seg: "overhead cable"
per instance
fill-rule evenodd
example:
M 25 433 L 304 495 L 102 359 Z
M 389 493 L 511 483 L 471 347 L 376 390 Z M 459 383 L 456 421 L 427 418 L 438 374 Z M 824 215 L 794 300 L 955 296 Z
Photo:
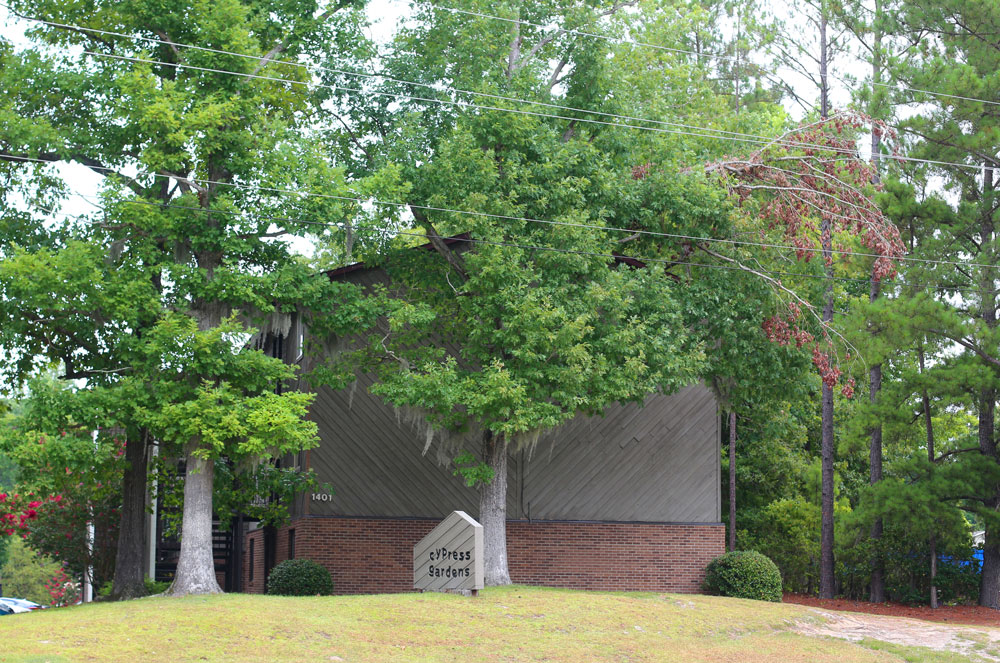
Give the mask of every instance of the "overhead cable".
M 366 94 L 435 104 L 504 112 L 670 134 L 704 138 L 711 138 L 759 144 L 822 150 L 852 156 L 856 155 L 856 150 L 833 147 L 789 139 L 777 138 L 628 115 L 611 113 L 507 96 L 404 80 L 380 74 L 373 74 L 278 60 L 271 63 L 293 66 L 312 72 L 320 71 L 364 78 L 376 78 L 401 84 L 460 94 L 466 94 L 515 103 L 532 105 L 611 118 L 694 130 L 690 132 L 572 117 L 500 107 L 479 105 L 472 103 L 361 89 L 321 83 L 291 80 L 157 60 L 126 57 L 92 51 L 83 51 L 88 55 L 189 69 L 299 85 L 310 85 L 359 94 Z M 260 61 L 260 57 L 236 52 L 75 25 L 59 23 L 18 14 L 22 18 L 55 27 L 114 36 Z M 880 159 L 982 170 L 980 165 L 917 158 L 891 154 L 881 154 Z M 463 13 L 482 14 L 459 10 Z
M 413 208 L 425 211 L 454 214 L 510 221 L 589 229 L 689 241 L 766 248 L 799 253 L 821 253 L 824 249 L 723 238 L 704 237 L 647 230 L 622 228 L 511 215 L 504 215 L 471 210 L 463 210 L 444 207 L 331 194 L 301 191 L 256 185 L 242 184 L 193 177 L 181 179 L 203 185 L 217 185 L 245 191 L 255 191 L 273 194 L 318 198 L 407 209 Z M 972 267 L 994 268 L 991 264 L 915 258 L 903 256 L 890 259 L 897 261 Z M 850 256 L 878 258 L 883 256 L 879 254 L 846 250 L 830 249 L 833 254 Z M 14 155 L 7 155 L 0 158 L 18 161 L 51 165 L 53 161 Z M 137 175 L 167 179 L 178 179 L 177 175 L 147 172 Z M 225 210 L 207 210 L 201 207 L 169 205 L 176 208 L 234 214 Z M 113 174 L 118 174 L 112 167 L 88 166 L 92 170 L 103 170 Z M 150 201 L 132 201 L 133 203 L 160 206 L 164 204 Z M 289 217 L 284 221 L 299 222 L 299 220 Z
M 633 260 L 645 264 L 664 264 L 668 266 L 688 266 L 719 270 L 761 274 L 771 277 L 809 278 L 852 283 L 866 284 L 871 282 L 871 278 L 829 276 L 824 274 L 817 274 L 772 270 L 762 267 L 749 268 L 744 266 L 696 262 L 670 259 L 606 253 L 546 246 L 470 238 L 459 238 L 454 241 L 494 246 L 605 258 L 611 260 Z M 980 293 L 980 289 L 961 286 L 899 281 L 895 283 L 901 287 Z M 135 204 L 154 205 L 158 207 L 188 209 L 208 214 L 219 213 L 233 214 L 228 211 L 174 205 L 169 203 L 154 203 L 149 201 L 121 200 L 121 204 Z M 336 223 L 262 215 L 255 215 L 258 219 L 275 221 L 292 222 L 300 224 L 327 227 L 342 227 Z M 391 234 L 426 239 L 431 237 L 425 233 L 412 232 L 396 229 Z M 90 204 L 104 211 L 111 211 L 106 207 L 90 202 Z M 58 212 L 66 217 L 83 218 L 63 212 Z M 362 203 L 370 201 L 359 198 L 354 201 Z M 49 214 L 54 211 L 38 206 Z

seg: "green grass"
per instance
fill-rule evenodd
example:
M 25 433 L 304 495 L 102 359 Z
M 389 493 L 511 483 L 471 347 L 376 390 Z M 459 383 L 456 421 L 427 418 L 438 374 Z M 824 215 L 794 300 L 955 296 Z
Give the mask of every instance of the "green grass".
M 151 598 L 128 602 L 95 604 L 0 618 L 0 661 L 15 663 L 115 661 L 134 663 L 197 661 L 268 662 L 275 661 L 657 661 L 822 662 L 929 661 L 934 663 L 964 659 L 923 649 L 868 643 L 859 645 L 833 639 L 807 637 L 788 631 L 795 621 L 817 619 L 808 609 L 796 606 L 715 597 L 642 593 L 599 593 L 514 586 L 488 589 L 475 599 L 441 593 L 291 598 L 239 594 L 177 599 Z

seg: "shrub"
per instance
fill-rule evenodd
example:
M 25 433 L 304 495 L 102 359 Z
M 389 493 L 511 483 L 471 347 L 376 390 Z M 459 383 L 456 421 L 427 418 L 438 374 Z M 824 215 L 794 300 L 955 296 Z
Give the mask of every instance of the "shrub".
M 780 602 L 782 594 L 782 581 L 778 568 L 768 557 L 755 551 L 732 551 L 724 554 L 714 559 L 708 566 L 703 588 L 706 592 L 723 596 Z
M 171 583 L 167 581 L 156 581 L 146 577 L 144 580 L 144 585 L 147 595 L 157 595 L 166 592 L 169 588 Z
M 283 562 L 274 567 L 270 573 L 267 583 L 267 593 L 274 595 L 298 596 L 315 595 L 327 595 L 333 592 L 333 583 L 329 572 L 321 565 L 311 560 L 305 559 L 291 559 Z

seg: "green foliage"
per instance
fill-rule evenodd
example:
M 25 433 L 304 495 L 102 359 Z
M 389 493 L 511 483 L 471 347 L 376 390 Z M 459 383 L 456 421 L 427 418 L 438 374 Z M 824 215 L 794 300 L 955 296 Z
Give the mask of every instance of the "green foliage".
M 495 472 L 486 464 L 477 460 L 473 454 L 464 451 L 453 458 L 453 463 L 456 467 L 453 472 L 453 475 L 462 478 L 468 487 L 475 487 L 480 485 L 489 483 L 493 479 Z
M 800 496 L 796 498 L 787 498 L 773 502 L 750 518 L 745 518 L 742 522 L 739 540 L 744 547 L 759 551 L 773 561 L 780 570 L 785 588 L 791 591 L 808 591 L 818 587 L 819 535 L 820 512 L 818 504 L 807 501 Z
M 708 565 L 703 587 L 706 592 L 723 596 L 780 602 L 782 595 L 782 580 L 777 566 L 767 557 L 755 551 L 731 551 L 716 558 Z
M 166 581 L 156 581 L 148 577 L 144 579 L 144 585 L 147 595 L 154 596 L 164 593 L 169 588 L 170 583 Z
M 45 605 L 49 604 L 52 598 L 46 585 L 61 569 L 61 565 L 47 556 L 36 552 L 20 537 L 7 537 L 8 557 L 5 564 L 0 567 L 4 596 L 27 599 Z
M 274 567 L 269 574 L 267 584 L 267 593 L 274 595 L 298 596 L 319 595 L 330 595 L 333 590 L 333 583 L 329 572 L 326 568 L 311 560 L 305 559 L 291 559 L 283 562 Z

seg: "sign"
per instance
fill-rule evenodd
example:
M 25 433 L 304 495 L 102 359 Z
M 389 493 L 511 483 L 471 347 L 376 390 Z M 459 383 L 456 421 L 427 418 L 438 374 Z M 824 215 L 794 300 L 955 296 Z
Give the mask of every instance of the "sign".
M 414 572 L 414 588 L 423 591 L 477 591 L 484 587 L 483 536 L 483 526 L 462 511 L 454 511 L 414 546 L 413 568 Z

